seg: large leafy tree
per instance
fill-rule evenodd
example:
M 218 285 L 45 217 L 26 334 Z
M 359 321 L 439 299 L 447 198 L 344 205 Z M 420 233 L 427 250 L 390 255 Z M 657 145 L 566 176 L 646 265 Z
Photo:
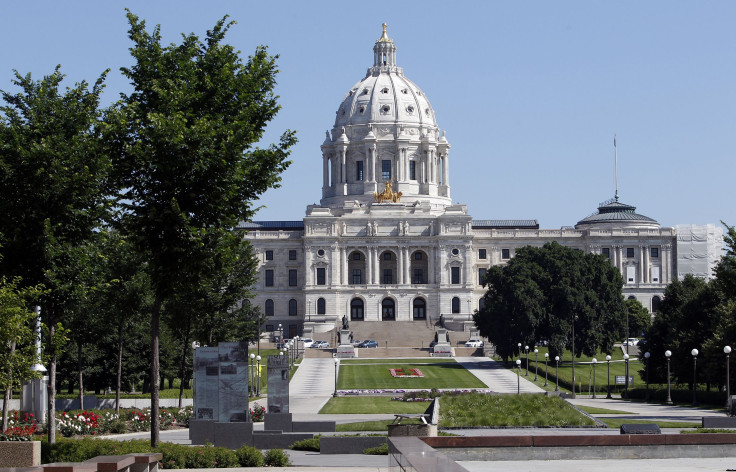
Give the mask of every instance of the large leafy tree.
M 626 300 L 626 307 L 628 314 L 628 331 L 625 335 L 626 338 L 633 337 L 641 337 L 649 328 L 652 322 L 652 318 L 647 308 L 642 305 L 642 303 L 635 299 L 631 298 Z
M 104 74 L 90 87 L 85 81 L 61 91 L 63 76 L 58 67 L 53 73 L 37 81 L 16 72 L 13 84 L 20 89 L 19 93 L 2 92 L 3 102 L 0 109 L 0 232 L 3 236 L 3 258 L 0 262 L 0 274 L 10 277 L 20 276 L 25 286 L 44 285 L 48 291 L 40 302 L 49 333 L 47 348 L 49 356 L 49 442 L 55 443 L 55 409 L 57 328 L 68 319 L 69 312 L 86 293 L 76 280 L 78 273 L 68 268 L 81 266 L 84 255 L 79 248 L 94 237 L 108 211 L 110 190 L 108 183 L 110 160 L 101 136 L 103 114 L 98 106 L 103 86 Z
M 204 243 L 233 230 L 240 221 L 248 220 L 254 212 L 253 202 L 262 193 L 278 184 L 281 172 L 288 166 L 289 149 L 295 142 L 294 133 L 286 131 L 278 143 L 264 149 L 254 147 L 262 138 L 266 126 L 279 109 L 274 92 L 276 70 L 275 59 L 261 46 L 244 63 L 233 47 L 223 42 L 231 24 L 223 17 L 202 40 L 194 34 L 183 35 L 180 44 L 162 45 L 159 26 L 148 32 L 142 20 L 128 11 L 134 65 L 121 71 L 130 80 L 133 91 L 124 97 L 114 120 L 116 134 L 111 135 L 112 142 L 117 143 L 119 153 L 114 162 L 115 171 L 122 193 L 125 216 L 122 228 L 145 257 L 154 295 L 151 317 L 152 347 L 151 379 L 159 379 L 159 339 L 161 310 L 167 300 L 195 286 L 211 269 L 213 245 Z M 152 382 L 152 445 L 159 442 L 158 403 L 158 381 Z
M 473 316 L 481 333 L 495 344 L 498 354 L 505 359 L 513 356 L 518 342 L 533 345 L 541 341 L 548 341 L 552 356 L 572 347 L 574 329 L 575 355 L 593 355 L 600 349 L 610 351 L 615 341 L 623 334 L 626 310 L 621 291 L 623 282 L 620 273 L 603 256 L 585 253 L 551 242 L 540 248 L 528 246 L 518 250 L 515 257 L 505 266 L 495 266 L 490 269 L 484 283 L 489 288 L 484 297 L 484 307 Z

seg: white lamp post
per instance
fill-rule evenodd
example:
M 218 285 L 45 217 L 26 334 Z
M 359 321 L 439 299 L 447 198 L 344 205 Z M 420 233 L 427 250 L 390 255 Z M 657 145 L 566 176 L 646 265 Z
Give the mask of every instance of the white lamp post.
M 534 381 L 537 381 L 538 379 L 538 374 L 537 376 L 538 368 L 538 352 L 539 352 L 537 348 L 534 349 L 535 357 L 535 376 Z
M 666 402 L 668 405 L 672 405 L 673 403 L 671 399 L 671 392 L 670 369 L 670 358 L 672 354 L 670 350 L 666 350 L 665 352 L 665 356 L 667 360 L 667 397 Z
M 517 395 L 520 395 L 520 376 L 521 364 L 521 360 L 519 359 L 518 358 L 516 362 L 517 370 Z
M 338 371 L 339 361 L 336 357 L 334 360 L 335 374 L 335 379 L 334 383 L 335 387 L 333 395 L 333 397 L 337 397 L 337 387 Z
M 607 354 L 606 358 L 607 366 L 607 394 L 606 398 L 610 399 L 612 398 L 610 390 L 610 366 L 611 356 Z
M 559 364 L 560 358 L 559 356 L 555 356 L 556 366 L 556 386 L 555 391 L 559 391 Z
M 645 352 L 644 356 L 645 358 L 646 381 L 646 390 L 645 401 L 648 402 L 650 398 L 649 385 L 649 359 L 651 355 L 649 352 Z
M 697 406 L 697 400 L 696 393 L 697 387 L 696 378 L 697 380 L 696 372 L 697 356 L 700 352 L 696 349 L 692 349 L 691 354 L 693 357 L 693 395 L 692 406 Z
M 592 398 L 594 399 L 598 398 L 596 396 L 596 371 L 597 359 L 593 357 L 592 361 L 593 367 L 593 393 Z
M 544 355 L 545 359 L 545 381 L 544 385 L 545 387 L 548 386 L 548 367 L 549 353 L 545 353 Z
M 726 402 L 727 412 L 730 417 L 732 413 L 731 405 L 730 386 L 730 374 L 729 370 L 731 346 L 726 346 L 722 349 L 726 356 L 726 386 L 727 400 Z

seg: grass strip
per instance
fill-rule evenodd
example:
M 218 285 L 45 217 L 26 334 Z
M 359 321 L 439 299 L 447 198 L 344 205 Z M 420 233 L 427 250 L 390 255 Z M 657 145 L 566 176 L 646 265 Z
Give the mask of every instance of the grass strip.
M 338 388 L 343 390 L 360 389 L 403 389 L 464 388 L 488 388 L 485 384 L 459 364 L 455 362 L 437 362 L 427 363 L 423 361 L 418 362 L 403 360 L 397 360 L 391 363 L 341 364 L 339 369 Z M 406 372 L 413 368 L 420 370 L 424 376 L 420 378 L 410 378 L 392 377 L 388 369 L 400 369 Z
M 696 427 L 701 423 L 697 422 L 675 421 L 660 421 L 642 420 L 619 418 L 596 418 L 611 428 L 619 428 L 623 424 L 656 424 L 661 428 L 692 428 Z
M 336 432 L 352 432 L 375 431 L 387 432 L 388 425 L 392 424 L 393 420 L 376 420 L 372 421 L 358 422 L 339 424 L 336 427 Z M 420 419 L 409 418 L 411 419 L 403 419 L 401 424 L 421 424 Z
M 615 410 L 603 408 L 587 406 L 582 406 L 578 405 L 577 408 L 589 414 L 595 415 L 596 414 L 622 414 L 633 415 L 638 413 L 634 413 L 620 410 Z
M 394 401 L 389 397 L 379 397 L 357 396 L 355 397 L 343 397 L 331 398 L 319 412 L 321 414 L 419 414 L 424 412 L 430 403 L 424 402 L 410 402 Z

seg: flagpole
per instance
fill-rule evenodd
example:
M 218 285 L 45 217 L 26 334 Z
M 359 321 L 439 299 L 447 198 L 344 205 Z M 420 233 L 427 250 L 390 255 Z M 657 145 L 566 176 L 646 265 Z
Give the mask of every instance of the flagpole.
M 617 149 L 616 138 L 616 134 L 614 134 L 614 143 L 615 165 L 615 200 L 618 201 L 618 179 L 617 160 Z

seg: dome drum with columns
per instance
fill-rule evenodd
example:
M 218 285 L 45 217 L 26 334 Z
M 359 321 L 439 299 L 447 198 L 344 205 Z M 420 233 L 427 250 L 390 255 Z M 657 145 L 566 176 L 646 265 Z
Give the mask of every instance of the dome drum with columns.
M 655 312 L 668 283 L 688 272 L 708 278 L 721 250 L 720 228 L 713 225 L 666 228 L 653 219 L 635 213 L 635 207 L 618 202 L 618 198 L 599 205 L 597 213 L 579 221 L 574 228 L 540 229 L 536 220 L 472 220 L 465 205 L 451 202 L 449 178 L 449 144 L 437 124 L 434 111 L 423 91 L 406 77 L 396 62 L 396 46 L 384 31 L 373 47 L 373 65 L 362 79 L 349 89 L 338 108 L 335 122 L 321 147 L 323 176 L 321 204 L 309 205 L 302 221 L 269 221 L 244 224 L 259 261 L 259 274 L 252 302 L 266 315 L 265 332 L 282 324 L 286 337 L 325 330 L 347 317 L 351 323 L 407 321 L 427 324 L 442 319 L 470 327 L 472 313 L 481 307 L 484 292 L 483 277 L 488 267 L 506 264 L 520 247 L 556 241 L 563 245 L 606 256 L 622 272 L 624 297 L 636 299 Z

